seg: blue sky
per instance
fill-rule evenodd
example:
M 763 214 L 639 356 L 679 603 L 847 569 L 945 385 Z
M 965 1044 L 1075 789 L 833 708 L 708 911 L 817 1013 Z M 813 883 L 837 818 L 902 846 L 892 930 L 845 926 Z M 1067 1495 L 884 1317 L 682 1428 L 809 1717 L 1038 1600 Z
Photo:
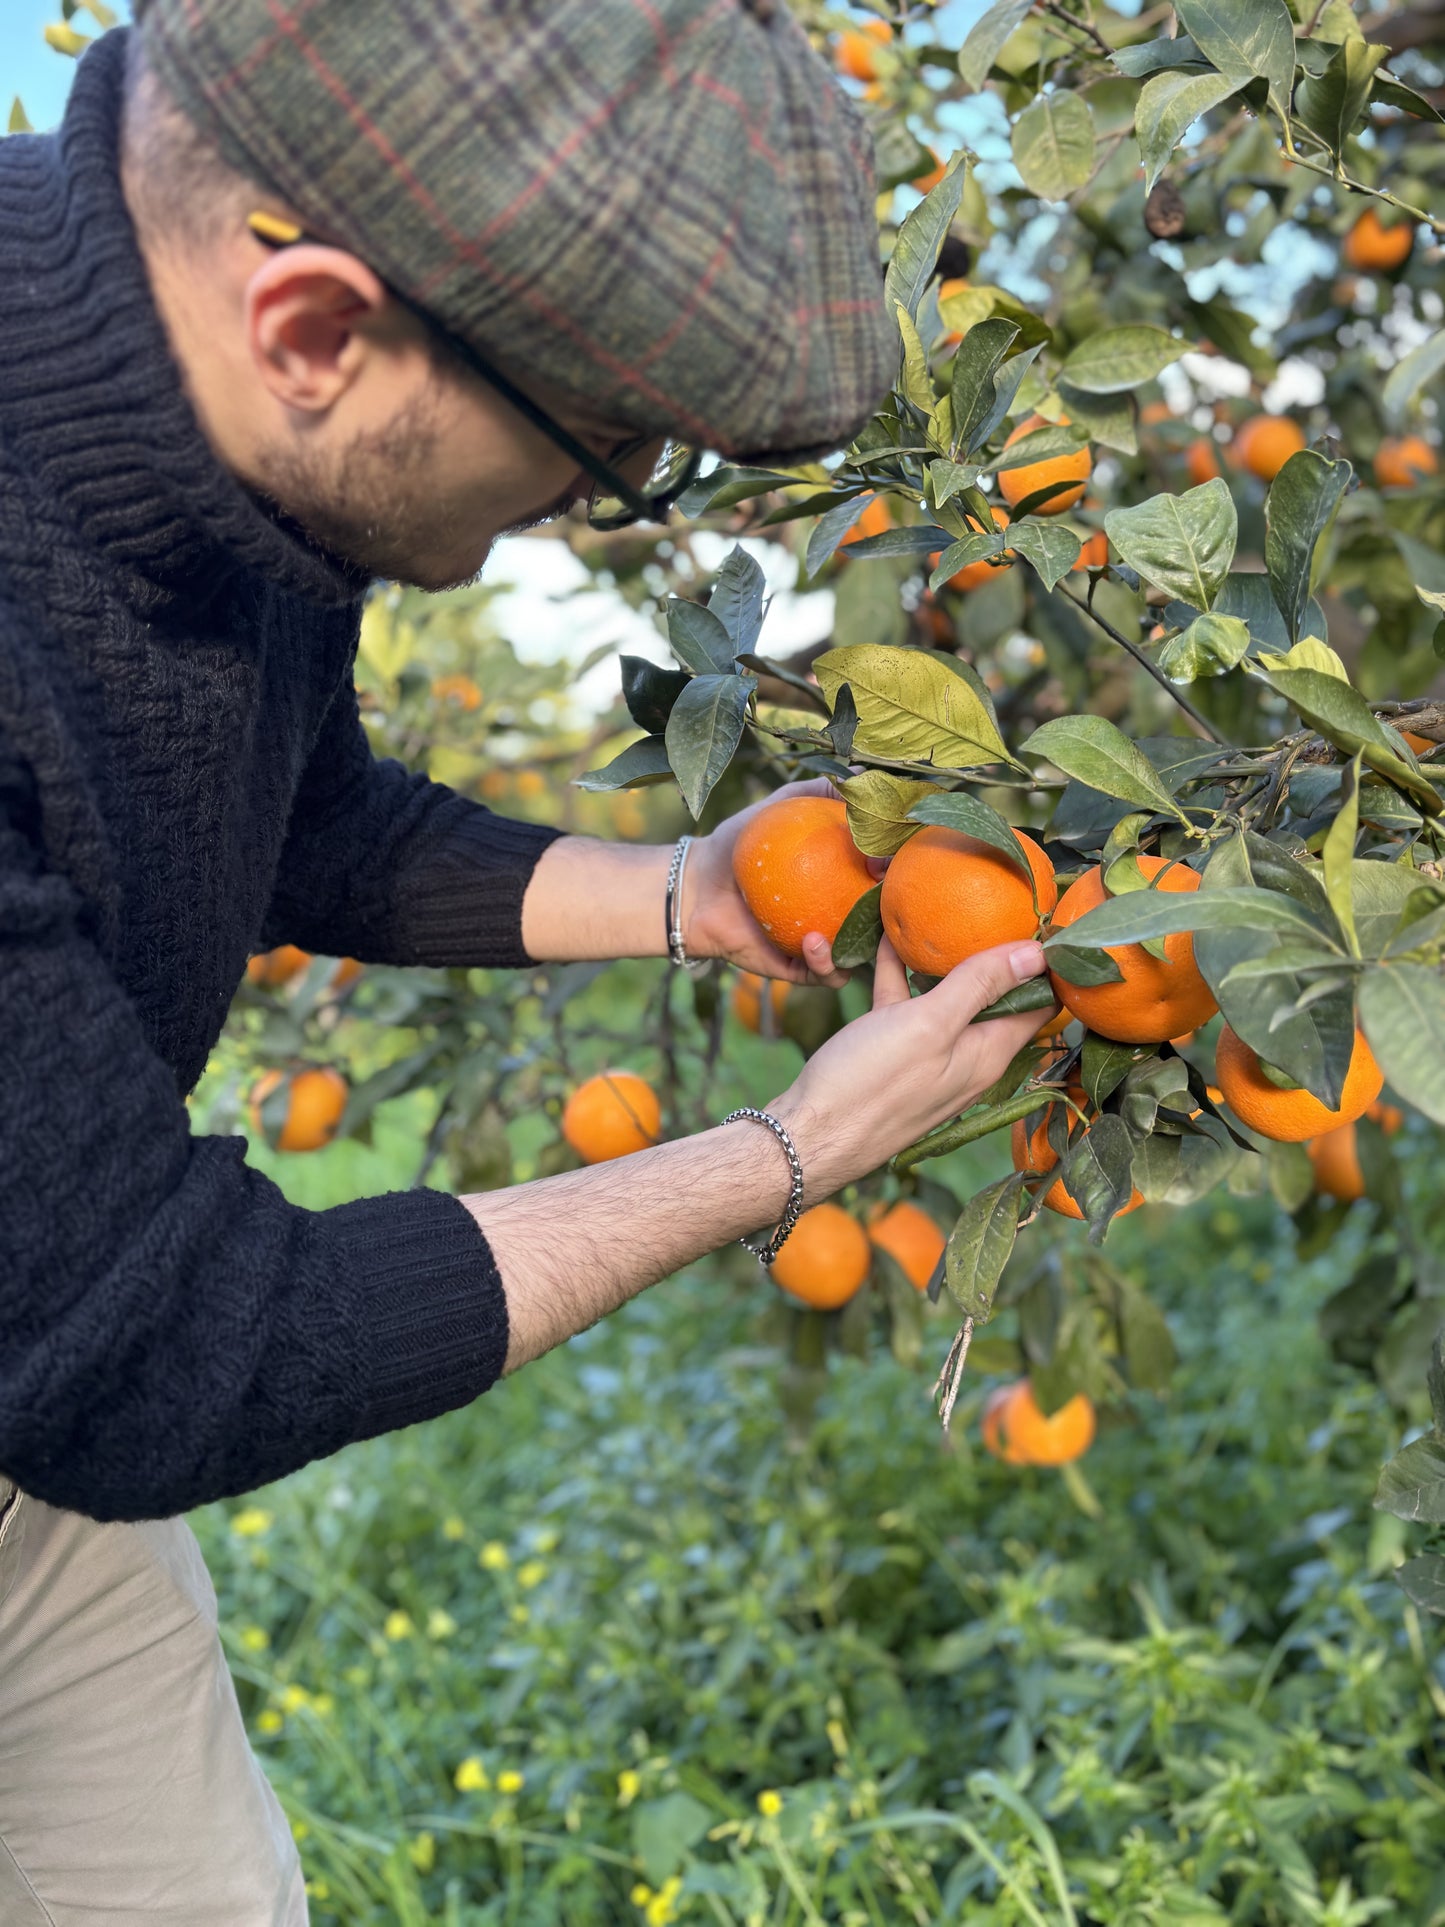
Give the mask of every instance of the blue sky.
M 60 0 L 4 0 L 0 39 L 0 125 L 8 117 L 12 98 L 18 93 L 33 125 L 40 130 L 53 126 L 61 115 L 74 64 L 50 49 L 43 40 L 44 27 L 60 18 Z M 81 12 L 73 22 L 79 32 L 95 31 Z M 113 8 L 126 17 L 130 11 L 124 0 L 109 0 Z

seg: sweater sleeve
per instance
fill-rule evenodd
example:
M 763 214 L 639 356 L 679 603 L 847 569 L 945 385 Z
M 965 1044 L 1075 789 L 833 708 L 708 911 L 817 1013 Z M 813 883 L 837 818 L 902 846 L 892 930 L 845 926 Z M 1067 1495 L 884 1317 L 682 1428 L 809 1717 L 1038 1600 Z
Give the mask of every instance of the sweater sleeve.
M 163 1516 L 264 1483 L 352 1441 L 465 1404 L 499 1376 L 509 1340 L 505 1297 L 487 1241 L 457 1199 L 429 1189 L 393 1194 L 315 1213 L 297 1208 L 245 1161 L 242 1139 L 193 1136 L 171 1072 L 150 1046 L 138 1014 L 88 935 L 84 904 L 34 847 L 27 776 L 0 747 L 0 1159 L 0 1467 L 26 1493 L 103 1520 Z
M 522 899 L 538 857 L 561 831 L 504 818 L 390 759 L 375 758 L 361 722 L 355 687 L 348 675 L 332 702 L 297 793 L 262 941 L 269 946 L 289 941 L 309 950 L 354 956 L 362 961 L 426 966 L 522 965 L 530 961 L 521 940 Z

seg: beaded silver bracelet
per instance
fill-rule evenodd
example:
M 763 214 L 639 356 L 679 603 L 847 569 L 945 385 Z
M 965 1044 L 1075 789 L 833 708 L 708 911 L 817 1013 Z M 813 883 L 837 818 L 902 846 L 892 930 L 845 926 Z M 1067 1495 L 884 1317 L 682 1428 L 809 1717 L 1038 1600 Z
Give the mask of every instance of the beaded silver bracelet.
M 737 1121 L 751 1121 L 763 1125 L 778 1139 L 788 1160 L 792 1181 L 791 1194 L 777 1226 L 771 1237 L 760 1247 L 752 1244 L 746 1236 L 737 1240 L 766 1268 L 774 1262 L 801 1214 L 804 1191 L 803 1169 L 794 1143 L 785 1127 L 768 1112 L 752 1107 L 742 1107 L 729 1114 L 723 1121 L 724 1125 Z
M 706 968 L 708 959 L 690 959 L 686 953 L 682 925 L 682 885 L 687 856 L 694 838 L 685 833 L 679 839 L 674 849 L 667 879 L 665 901 L 665 922 L 669 957 L 672 964 L 693 973 Z

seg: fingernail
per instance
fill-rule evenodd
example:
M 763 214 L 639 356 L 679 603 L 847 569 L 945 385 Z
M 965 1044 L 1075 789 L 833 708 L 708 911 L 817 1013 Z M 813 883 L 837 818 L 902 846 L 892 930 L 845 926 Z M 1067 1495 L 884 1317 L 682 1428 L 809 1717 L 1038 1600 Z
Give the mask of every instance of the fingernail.
M 1021 982 L 1038 975 L 1043 971 L 1045 964 L 1042 946 L 1036 942 L 1029 942 L 1015 947 L 1010 953 L 1009 961 L 1016 982 Z

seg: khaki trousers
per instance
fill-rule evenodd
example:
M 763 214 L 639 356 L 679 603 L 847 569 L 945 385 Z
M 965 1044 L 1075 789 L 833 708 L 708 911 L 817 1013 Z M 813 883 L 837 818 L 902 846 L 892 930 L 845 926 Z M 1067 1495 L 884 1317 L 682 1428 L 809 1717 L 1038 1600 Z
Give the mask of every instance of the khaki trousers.
M 305 1927 L 307 1912 L 300 1864 L 287 1823 L 248 1743 L 217 1633 L 217 1600 L 194 1536 L 182 1520 L 102 1525 L 31 1499 L 0 1476 L 0 1927 L 291 1927 Z

